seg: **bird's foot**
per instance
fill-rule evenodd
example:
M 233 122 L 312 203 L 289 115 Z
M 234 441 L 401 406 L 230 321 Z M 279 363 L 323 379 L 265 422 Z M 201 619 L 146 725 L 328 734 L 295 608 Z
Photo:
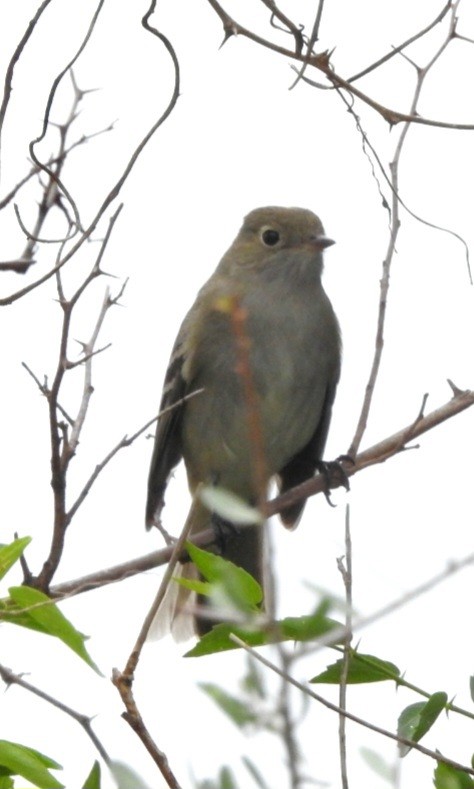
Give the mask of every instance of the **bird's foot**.
M 331 488 L 340 486 L 344 487 L 346 491 L 350 490 L 349 478 L 342 464 L 343 462 L 354 464 L 353 459 L 347 455 L 340 455 L 335 461 L 318 461 L 316 467 L 320 474 L 324 477 L 325 485 L 324 494 L 329 505 L 333 507 L 335 506 L 332 501 L 330 495 Z
M 225 551 L 226 546 L 229 540 L 234 538 L 239 532 L 239 528 L 231 522 L 212 512 L 211 523 L 214 533 L 214 543 L 219 554 L 222 555 Z

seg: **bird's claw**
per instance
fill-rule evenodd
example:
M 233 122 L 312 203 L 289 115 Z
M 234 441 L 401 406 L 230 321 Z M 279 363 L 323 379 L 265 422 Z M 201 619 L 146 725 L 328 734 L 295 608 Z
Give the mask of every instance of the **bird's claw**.
M 316 468 L 324 478 L 325 483 L 324 494 L 328 503 L 331 507 L 335 507 L 330 496 L 330 491 L 332 487 L 344 487 L 347 492 L 350 490 L 349 478 L 345 470 L 342 465 L 343 462 L 354 464 L 353 459 L 347 455 L 342 455 L 333 461 L 318 461 Z
M 219 554 L 222 555 L 225 551 L 226 546 L 229 540 L 233 538 L 238 534 L 239 530 L 237 526 L 231 522 L 212 512 L 211 523 L 214 533 L 214 544 Z

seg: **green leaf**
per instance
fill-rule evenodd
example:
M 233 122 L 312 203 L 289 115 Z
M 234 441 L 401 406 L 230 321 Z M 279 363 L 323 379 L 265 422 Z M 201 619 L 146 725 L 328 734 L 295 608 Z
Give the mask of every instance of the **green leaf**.
M 395 767 L 384 760 L 379 753 L 369 748 L 361 747 L 360 750 L 361 755 L 366 762 L 377 775 L 387 781 L 393 786 L 395 781 L 396 773 Z
M 238 786 L 231 771 L 226 765 L 220 768 L 217 780 L 209 779 L 205 779 L 195 784 L 196 789 L 238 789 Z
M 219 686 L 213 683 L 198 683 L 199 686 L 219 707 L 233 722 L 235 725 L 242 729 L 249 725 L 258 723 L 258 717 L 252 710 L 249 705 L 228 693 Z
M 9 570 L 17 561 L 22 554 L 27 545 L 31 542 L 31 537 L 23 537 L 15 540 L 11 543 L 7 545 L 2 545 L 0 548 L 0 580 L 4 577 Z
M 437 692 L 430 696 L 427 702 L 421 702 L 410 705 L 403 710 L 399 717 L 397 731 L 399 736 L 418 742 L 430 729 L 446 705 L 447 701 L 447 694 L 443 692 Z M 405 756 L 410 751 L 411 746 L 400 743 L 399 748 L 401 756 Z
M 474 676 L 469 677 L 470 689 L 471 700 L 473 700 L 474 702 Z
M 273 623 L 271 628 L 244 628 L 231 623 L 221 623 L 215 626 L 199 640 L 195 646 L 185 654 L 185 657 L 198 657 L 239 648 L 237 644 L 228 637 L 233 633 L 248 645 L 254 647 L 288 640 L 293 641 L 298 640 L 305 641 L 317 638 L 341 627 L 340 623 L 325 616 L 319 609 L 315 614 L 296 618 L 290 617 Z
M 51 769 L 62 769 L 61 765 L 43 754 L 33 749 L 20 744 L 2 740 L 0 740 L 0 765 L 9 769 L 12 775 L 17 775 L 26 779 L 41 789 L 64 789 L 64 785 L 55 779 L 48 770 Z
M 101 771 L 99 762 L 95 761 L 93 766 L 84 784 L 83 785 L 82 789 L 100 789 L 101 785 Z
M 230 634 L 234 634 L 248 645 L 254 647 L 263 645 L 269 643 L 268 634 L 260 630 L 256 630 L 244 629 L 233 624 L 227 623 L 221 623 L 216 625 L 197 642 L 195 646 L 184 655 L 186 657 L 201 657 L 206 655 L 218 653 L 239 648 L 237 644 L 229 638 Z M 274 639 L 270 642 L 274 644 Z
M 247 572 L 226 559 L 187 543 L 186 548 L 192 560 L 205 580 L 212 584 L 202 592 L 216 599 L 220 605 L 225 605 L 230 603 L 240 611 L 249 612 L 256 612 L 263 598 L 263 593 L 260 584 Z
M 144 782 L 140 776 L 126 764 L 118 761 L 113 761 L 109 766 L 110 771 L 116 783 L 118 789 L 150 789 L 150 785 Z
M 219 789 L 238 789 L 238 786 L 231 771 L 227 766 L 222 766 L 219 775 Z
M 440 762 L 435 769 L 434 774 L 433 782 L 435 789 L 473 789 L 474 785 L 474 781 L 470 775 L 451 766 Z
M 283 640 L 302 641 L 308 641 L 316 639 L 328 633 L 341 627 L 340 623 L 326 616 L 327 611 L 329 606 L 327 601 L 323 601 L 316 611 L 312 614 L 298 617 L 288 617 L 282 620 L 278 623 L 278 627 L 281 632 Z
M 252 658 L 250 654 L 247 654 L 246 668 L 246 672 L 239 684 L 244 693 L 258 699 L 262 700 L 266 699 L 267 695 L 264 679 L 264 674 L 257 661 Z
M 260 771 L 254 763 L 247 756 L 242 756 L 242 760 L 255 782 L 255 783 L 259 789 L 269 789 L 268 785 L 265 781 Z
M 10 598 L 7 602 L 8 613 L 4 613 L 4 618 L 12 623 L 38 630 L 49 635 L 54 636 L 61 640 L 99 674 L 99 670 L 88 653 L 84 644 L 86 636 L 76 630 L 66 617 L 62 613 L 54 602 L 44 593 L 26 586 L 9 588 Z M 11 602 L 22 612 L 19 616 L 13 615 Z
M 14 789 L 14 782 L 10 775 L 5 775 L 0 771 L 0 789 Z
M 370 683 L 391 680 L 397 680 L 400 676 L 400 671 L 396 665 L 390 662 L 382 660 L 374 656 L 351 651 L 347 677 L 347 684 L 353 684 Z M 309 681 L 313 683 L 339 684 L 341 680 L 344 664 L 344 659 L 339 659 L 334 663 L 327 666 L 326 670 Z
M 257 509 L 251 506 L 237 495 L 231 492 L 226 489 L 212 486 L 204 486 L 200 489 L 199 496 L 204 505 L 211 511 L 230 523 L 238 525 L 247 525 L 263 523 L 264 519 L 261 512 Z

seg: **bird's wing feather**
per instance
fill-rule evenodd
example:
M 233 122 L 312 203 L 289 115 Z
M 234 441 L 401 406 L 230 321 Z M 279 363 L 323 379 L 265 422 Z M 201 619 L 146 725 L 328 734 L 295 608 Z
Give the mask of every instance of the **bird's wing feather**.
M 174 467 L 179 463 L 182 457 L 180 430 L 183 410 L 183 406 L 180 402 L 186 393 L 186 385 L 182 372 L 184 357 L 184 351 L 181 333 L 177 339 L 172 352 L 164 384 L 160 407 L 160 412 L 178 403 L 178 405 L 160 416 L 158 420 L 148 482 L 148 493 L 146 509 L 146 524 L 149 529 L 155 518 L 159 518 L 160 513 L 164 503 L 164 496 L 169 476 Z
M 331 420 L 332 407 L 335 396 L 337 384 L 337 380 L 328 384 L 320 417 L 315 431 L 309 442 L 281 469 L 278 475 L 279 491 L 283 493 L 310 478 L 314 475 L 318 463 L 322 458 Z M 291 529 L 296 527 L 302 514 L 306 501 L 302 500 L 280 512 L 281 521 L 287 528 Z

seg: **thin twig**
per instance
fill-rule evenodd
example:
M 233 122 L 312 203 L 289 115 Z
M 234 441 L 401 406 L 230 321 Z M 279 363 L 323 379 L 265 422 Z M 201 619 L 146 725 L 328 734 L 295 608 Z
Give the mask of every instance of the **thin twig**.
M 400 158 L 411 123 L 407 122 L 403 126 L 396 145 L 393 159 L 390 164 L 391 180 L 391 189 L 390 234 L 387 251 L 383 264 L 382 277 L 380 281 L 380 292 L 374 355 L 357 426 L 348 453 L 351 457 L 357 453 L 367 425 L 372 402 L 383 353 L 385 324 L 390 278 L 391 266 L 393 261 L 400 224 L 399 207 L 399 183 L 398 178 Z M 455 3 L 452 10 L 451 22 L 447 35 L 427 65 L 423 69 L 417 68 L 417 80 L 411 105 L 410 112 L 411 117 L 416 114 L 419 100 L 425 78 L 452 39 L 455 27 L 455 11 L 458 3 Z
M 251 647 L 235 634 L 230 634 L 229 638 L 240 647 L 250 654 L 262 664 L 310 697 L 332 711 L 368 729 L 384 736 L 396 742 L 410 747 L 439 762 L 446 764 L 467 774 L 474 775 L 474 768 L 459 763 L 443 755 L 438 751 L 434 751 L 423 746 L 418 742 L 400 736 L 374 724 L 339 707 L 313 691 L 307 686 L 296 680 L 290 675 L 285 675 L 278 666 L 274 664 L 255 649 Z
M 413 35 L 401 44 L 394 47 L 385 55 L 359 72 L 355 74 L 347 80 L 351 83 L 365 76 L 371 72 L 377 69 L 398 54 L 400 54 L 409 46 L 416 41 L 422 38 L 438 24 L 442 21 L 452 6 L 452 0 L 448 0 L 435 19 L 424 28 Z
M 345 522 L 345 558 L 338 559 L 338 567 L 342 575 L 345 591 L 345 601 L 346 605 L 345 616 L 345 625 L 346 633 L 343 648 L 343 662 L 339 687 L 339 706 L 342 711 L 347 711 L 347 683 L 350 663 L 352 630 L 352 553 L 349 506 L 347 504 Z M 342 789 L 349 789 L 347 764 L 346 729 L 346 718 L 344 714 L 339 714 L 339 742 L 341 779 Z
M 167 38 L 148 24 L 149 13 L 142 20 L 143 27 L 158 38 L 164 46 L 171 58 L 174 71 L 174 84 L 171 97 L 164 111 L 138 144 L 120 176 L 101 204 L 99 209 L 89 225 L 81 234 L 79 238 L 61 260 L 44 275 L 28 285 L 9 295 L 0 299 L 0 306 L 8 306 L 37 288 L 56 274 L 58 270 L 65 266 L 94 232 L 102 217 L 109 207 L 119 194 L 142 152 L 155 133 L 173 111 L 179 97 L 180 85 L 180 69 L 178 60 L 173 47 Z
M 435 120 L 417 115 L 410 115 L 384 106 L 359 89 L 349 81 L 337 74 L 331 65 L 328 52 L 317 53 L 310 56 L 306 53 L 299 54 L 260 36 L 236 22 L 222 7 L 218 0 L 207 0 L 222 21 L 225 33 L 224 42 L 233 36 L 241 35 L 261 46 L 291 59 L 306 63 L 322 72 L 335 87 L 343 88 L 347 90 L 379 114 L 392 126 L 401 123 L 411 123 L 439 128 L 447 128 L 457 130 L 470 131 L 474 130 L 474 124 L 465 124 Z
M 273 16 L 275 16 L 286 28 L 285 32 L 291 33 L 295 41 L 295 50 L 297 53 L 301 53 L 304 44 L 304 40 L 301 28 L 299 27 L 287 16 L 278 8 L 274 0 L 260 0 L 264 5 L 271 10 Z
M 0 155 L 1 153 L 1 142 L 4 122 L 9 101 L 12 89 L 14 69 L 19 59 L 41 16 L 52 0 L 43 0 L 30 21 L 25 32 L 16 48 L 8 65 L 5 77 L 3 99 L 0 108 Z M 0 157 L 0 165 L 1 163 L 1 155 Z
M 236 345 L 236 371 L 243 386 L 243 401 L 245 405 L 249 442 L 252 450 L 250 454 L 254 467 L 252 476 L 255 486 L 255 491 L 259 507 L 263 508 L 266 500 L 268 477 L 267 465 L 264 451 L 263 430 L 260 411 L 250 361 L 250 340 L 247 329 L 247 312 L 238 299 L 234 296 L 230 301 L 230 319 Z
M 168 567 L 165 572 L 154 600 L 140 630 L 138 637 L 122 672 L 114 669 L 112 679 L 113 683 L 117 688 L 126 709 L 123 716 L 138 736 L 149 752 L 169 786 L 173 789 L 179 789 L 179 784 L 171 769 L 166 755 L 158 747 L 152 738 L 145 724 L 135 701 L 133 690 L 134 677 L 143 646 L 146 640 L 151 626 L 163 601 L 177 563 L 182 553 L 192 527 L 196 507 L 198 503 L 199 491 L 199 485 L 195 492 L 193 503 L 182 531 L 172 551 Z
M 205 390 L 199 389 L 190 393 L 178 401 L 163 409 L 160 413 L 149 420 L 140 428 L 130 436 L 126 435 L 116 444 L 96 467 L 84 485 L 77 498 L 67 513 L 68 522 L 70 522 L 87 496 L 99 475 L 118 452 L 122 449 L 131 446 L 140 435 L 141 435 L 164 414 L 175 409 L 180 407 L 183 403 L 195 396 L 200 394 Z
M 314 22 L 311 33 L 308 40 L 306 50 L 309 57 L 313 52 L 314 46 L 319 39 L 319 30 L 321 22 L 324 4 L 324 0 L 319 0 Z M 292 90 L 303 76 L 308 64 L 308 60 L 302 64 L 301 69 L 297 70 L 297 75 L 296 79 L 290 87 Z
M 78 722 L 92 742 L 106 764 L 110 764 L 110 759 L 104 747 L 93 730 L 91 725 L 92 719 L 88 716 L 75 710 L 62 702 L 23 679 L 23 677 L 15 673 L 5 666 L 0 665 L 0 676 L 7 686 L 14 685 L 21 687 L 55 707 Z
M 38 159 L 35 152 L 35 147 L 45 138 L 49 125 L 51 109 L 56 93 L 57 89 L 63 78 L 72 68 L 86 47 L 91 37 L 104 4 L 105 0 L 99 0 L 85 35 L 82 40 L 76 52 L 67 64 L 56 77 L 53 82 L 49 93 L 43 118 L 43 125 L 40 135 L 31 141 L 29 145 L 30 156 L 34 164 L 47 174 L 55 189 L 59 190 L 68 201 L 74 214 L 74 224 L 77 231 L 82 229 L 79 212 L 76 204 L 70 193 L 65 186 L 59 174 Z M 73 79 L 76 107 L 83 94 L 78 90 Z M 74 117 L 70 119 L 69 126 L 74 119 Z

